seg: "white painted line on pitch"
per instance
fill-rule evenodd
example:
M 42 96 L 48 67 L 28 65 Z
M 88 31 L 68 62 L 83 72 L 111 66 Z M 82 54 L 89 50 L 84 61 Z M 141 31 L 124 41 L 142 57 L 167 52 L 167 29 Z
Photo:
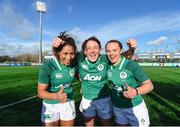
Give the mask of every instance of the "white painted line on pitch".
M 35 96 L 29 97 L 23 100 L 19 101 L 6 105 L 0 107 L 0 109 L 1 109 L 12 106 L 19 103 L 24 102 L 37 97 L 37 95 Z
M 12 106 L 16 104 L 30 100 L 37 97 L 37 95 L 31 97 L 29 97 L 20 101 L 19 101 L 9 104 L 2 106 L 0 106 L 0 110 L 1 109 Z M 81 82 L 76 82 L 71 85 L 74 85 L 79 83 Z

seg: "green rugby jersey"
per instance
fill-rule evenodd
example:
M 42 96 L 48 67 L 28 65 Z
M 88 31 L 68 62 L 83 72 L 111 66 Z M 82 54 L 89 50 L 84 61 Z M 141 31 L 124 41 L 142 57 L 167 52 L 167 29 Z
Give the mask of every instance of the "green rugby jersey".
M 123 96 L 122 92 L 125 84 L 127 84 L 132 87 L 134 88 L 138 87 L 139 83 L 141 83 L 147 80 L 148 80 L 148 78 L 141 67 L 135 62 L 131 60 L 126 59 L 125 57 L 121 56 L 121 61 L 115 66 L 111 65 L 108 67 L 108 71 L 107 73 L 109 82 L 111 86 L 112 90 L 112 102 L 115 107 L 122 108 L 130 108 L 138 105 L 142 102 L 142 98 L 141 95 L 134 96 L 136 97 L 132 99 L 127 99 Z
M 38 82 L 41 83 L 50 85 L 48 87 L 48 91 L 53 93 L 57 92 L 61 89 L 62 85 L 64 88 L 64 92 L 67 93 L 68 99 L 68 101 L 73 100 L 73 96 L 72 81 L 73 81 L 76 69 L 75 67 L 66 66 L 62 64 L 60 64 L 56 58 L 55 58 L 51 60 L 46 62 L 41 66 L 39 74 L 39 78 Z M 44 99 L 43 101 L 47 103 L 52 104 L 61 103 L 57 100 L 48 100 Z
M 88 57 L 83 57 L 81 54 L 79 59 L 78 72 L 80 75 L 81 82 L 82 88 L 82 93 L 85 98 L 89 100 L 99 99 L 102 98 L 109 96 L 109 91 L 108 87 L 106 83 L 107 83 L 107 71 L 109 63 L 106 56 L 104 55 L 100 55 L 97 61 L 92 63 L 86 58 Z

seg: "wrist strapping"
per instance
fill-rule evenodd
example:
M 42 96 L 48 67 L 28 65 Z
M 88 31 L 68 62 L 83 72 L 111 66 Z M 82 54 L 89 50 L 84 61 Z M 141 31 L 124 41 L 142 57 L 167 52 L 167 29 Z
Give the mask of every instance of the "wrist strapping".
M 137 88 L 135 88 L 136 92 L 136 96 L 137 95 L 139 94 Z

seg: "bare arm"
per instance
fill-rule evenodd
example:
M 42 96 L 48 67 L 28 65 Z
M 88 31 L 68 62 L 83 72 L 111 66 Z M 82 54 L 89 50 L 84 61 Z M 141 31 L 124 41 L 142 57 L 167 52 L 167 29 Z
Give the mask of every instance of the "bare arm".
M 153 88 L 154 88 L 152 83 L 151 80 L 147 80 L 143 82 L 142 85 L 136 88 L 132 88 L 132 87 L 126 84 L 128 90 L 123 92 L 124 97 L 131 99 L 135 97 L 137 95 L 142 94 L 140 95 L 146 94 L 153 90 Z
M 42 99 L 54 100 L 58 100 L 63 103 L 66 102 L 67 98 L 67 94 L 65 93 L 64 92 L 64 88 L 60 88 L 62 89 L 60 90 L 56 93 L 51 93 L 47 91 L 48 87 L 48 85 L 47 84 L 43 84 L 39 83 L 38 86 L 38 97 Z
M 154 87 L 151 81 L 152 80 L 147 80 L 143 82 L 142 85 L 136 88 L 138 92 L 138 94 L 143 94 L 141 95 L 146 94 L 150 92 L 154 89 Z

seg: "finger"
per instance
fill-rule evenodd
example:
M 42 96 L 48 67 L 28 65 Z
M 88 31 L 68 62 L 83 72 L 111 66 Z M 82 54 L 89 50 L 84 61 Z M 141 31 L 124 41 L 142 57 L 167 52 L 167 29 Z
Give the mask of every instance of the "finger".
M 53 39 L 53 43 L 52 41 L 54 47 L 58 47 L 59 45 L 63 44 L 63 40 L 57 37 L 58 38 Z
M 124 94 L 122 95 L 127 96 L 128 95 L 126 91 L 122 93 Z
M 135 48 L 137 45 L 137 43 L 135 39 L 131 39 L 127 42 L 129 42 L 129 46 L 133 48 Z
M 127 92 L 130 88 L 131 87 L 127 84 L 125 84 L 125 88 L 123 89 L 126 89 Z
M 67 100 L 67 98 L 64 98 L 62 100 L 64 104 Z
M 128 94 L 127 93 L 123 93 L 123 94 L 125 98 L 129 98 Z
M 59 92 L 59 93 L 63 94 L 61 93 L 64 93 L 64 87 L 62 86 Z
M 127 43 L 133 43 L 137 41 L 134 39 L 129 39 L 128 38 Z
M 63 44 L 65 42 L 61 39 L 59 38 L 56 40 L 59 45 Z
M 57 48 L 58 46 L 58 44 L 54 41 L 53 40 L 52 45 L 53 47 Z
M 63 97 L 66 98 L 67 98 L 67 94 L 65 93 L 63 93 Z

